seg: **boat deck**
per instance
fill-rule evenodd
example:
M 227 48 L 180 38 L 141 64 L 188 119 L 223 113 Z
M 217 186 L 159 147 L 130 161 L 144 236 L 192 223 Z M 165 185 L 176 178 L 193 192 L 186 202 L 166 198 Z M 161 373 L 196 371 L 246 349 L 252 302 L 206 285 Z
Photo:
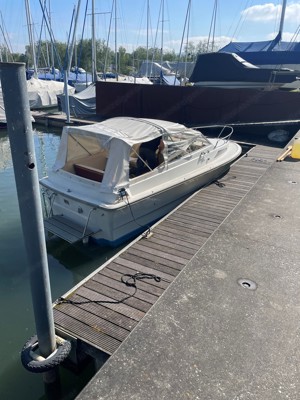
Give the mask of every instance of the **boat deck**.
M 266 172 L 280 153 L 281 149 L 257 145 L 235 163 L 224 177 L 197 192 L 152 228 L 152 233 L 148 238 L 140 237 L 69 292 L 63 298 L 71 302 L 54 305 L 54 318 L 56 330 L 58 334 L 70 336 L 90 347 L 101 351 L 108 355 L 112 355 L 163 294 L 189 262 L 239 203 Z M 125 285 L 120 279 L 136 273 L 148 274 L 143 279 L 136 281 L 136 294 L 134 287 Z

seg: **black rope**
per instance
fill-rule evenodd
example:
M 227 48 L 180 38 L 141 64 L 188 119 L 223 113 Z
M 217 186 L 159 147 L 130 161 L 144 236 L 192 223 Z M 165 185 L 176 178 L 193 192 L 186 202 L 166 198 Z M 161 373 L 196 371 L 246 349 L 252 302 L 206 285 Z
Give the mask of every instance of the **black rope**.
M 129 274 L 125 274 L 121 277 L 121 281 L 127 286 L 134 287 L 136 288 L 136 281 L 144 279 L 153 279 L 157 282 L 159 282 L 161 281 L 161 277 L 158 276 L 153 274 L 150 274 L 138 272 L 137 273 L 133 275 Z M 125 280 L 125 277 L 129 278 Z
M 55 305 L 63 304 L 67 304 L 78 305 L 94 303 L 95 304 L 119 304 L 124 302 L 135 295 L 137 291 L 137 281 L 145 279 L 153 279 L 157 282 L 159 282 L 163 279 L 157 275 L 138 272 L 134 274 L 126 274 L 122 275 L 121 280 L 126 286 L 134 288 L 134 292 L 125 297 L 120 300 L 91 300 L 75 301 L 61 297 L 60 297 L 55 301 Z
M 151 233 L 151 229 L 149 225 L 147 225 L 145 226 L 138 223 L 133 213 L 133 212 L 130 201 L 129 200 L 128 194 L 126 190 L 122 188 L 122 189 L 119 190 L 119 192 L 123 200 L 124 200 L 124 196 L 126 199 L 126 201 L 130 211 L 132 217 L 135 223 L 139 226 L 143 228 L 147 228 L 147 230 L 142 234 L 143 238 L 147 238 L 150 234 Z
M 225 183 L 221 182 L 217 180 L 216 179 L 213 183 L 219 187 L 221 187 L 221 188 L 226 186 Z

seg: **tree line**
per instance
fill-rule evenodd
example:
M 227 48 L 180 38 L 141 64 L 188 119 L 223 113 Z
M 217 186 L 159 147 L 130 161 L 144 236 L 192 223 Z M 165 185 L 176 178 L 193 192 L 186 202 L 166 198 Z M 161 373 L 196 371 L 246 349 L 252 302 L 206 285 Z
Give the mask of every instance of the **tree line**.
M 138 73 L 141 63 L 147 59 L 148 52 L 148 61 L 185 61 L 192 62 L 196 60 L 198 54 L 209 51 L 207 44 L 201 41 L 195 44 L 191 41 L 181 54 L 176 54 L 174 50 L 170 51 L 163 51 L 158 48 L 151 48 L 147 51 L 146 47 L 140 46 L 130 53 L 122 45 L 118 49 L 117 54 L 109 47 L 105 45 L 105 40 L 95 40 L 96 58 L 96 68 L 98 73 L 110 71 L 128 75 Z M 57 42 L 52 46 L 49 41 L 41 41 L 36 43 L 35 48 L 36 62 L 38 68 L 47 68 L 53 66 L 61 70 L 66 69 L 68 62 L 68 55 L 69 49 L 67 44 L 62 42 Z M 92 71 L 92 39 L 83 39 L 78 42 L 74 48 L 71 65 L 82 68 L 87 71 Z M 1 61 L 6 62 L 21 62 L 25 63 L 28 69 L 33 68 L 33 57 L 30 45 L 26 45 L 24 53 L 10 53 L 5 46 L 0 46 Z

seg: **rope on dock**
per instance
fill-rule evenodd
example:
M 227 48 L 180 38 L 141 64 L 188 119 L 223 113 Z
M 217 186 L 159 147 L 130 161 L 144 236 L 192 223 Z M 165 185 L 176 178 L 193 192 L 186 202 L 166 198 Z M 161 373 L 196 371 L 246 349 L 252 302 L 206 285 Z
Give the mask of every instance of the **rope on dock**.
M 122 275 L 121 280 L 126 286 L 134 288 L 134 292 L 125 297 L 120 300 L 91 300 L 75 301 L 61 297 L 56 300 L 55 305 L 64 304 L 80 305 L 93 303 L 98 304 L 119 304 L 124 302 L 135 295 L 138 289 L 136 285 L 137 281 L 147 279 L 154 279 L 157 283 L 164 279 L 156 275 L 138 272 L 134 274 L 126 274 Z

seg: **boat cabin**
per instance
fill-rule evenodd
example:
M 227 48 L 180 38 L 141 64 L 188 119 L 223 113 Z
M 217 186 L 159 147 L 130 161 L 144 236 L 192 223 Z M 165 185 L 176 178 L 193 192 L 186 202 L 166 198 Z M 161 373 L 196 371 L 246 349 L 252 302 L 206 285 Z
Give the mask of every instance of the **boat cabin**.
M 139 178 L 136 167 L 139 159 L 145 164 L 145 172 L 152 172 L 146 160 L 141 159 L 139 152 L 141 144 L 162 138 L 164 145 L 164 151 L 157 163 L 157 168 L 162 169 L 166 168 L 169 163 L 179 159 L 183 155 L 209 144 L 211 143 L 198 131 L 173 122 L 119 117 L 107 120 L 98 124 L 76 127 L 65 127 L 62 134 L 61 143 L 54 167 L 54 171 L 62 170 L 86 179 L 102 183 L 100 191 L 111 191 L 115 193 L 122 187 L 128 187 L 129 181 Z

